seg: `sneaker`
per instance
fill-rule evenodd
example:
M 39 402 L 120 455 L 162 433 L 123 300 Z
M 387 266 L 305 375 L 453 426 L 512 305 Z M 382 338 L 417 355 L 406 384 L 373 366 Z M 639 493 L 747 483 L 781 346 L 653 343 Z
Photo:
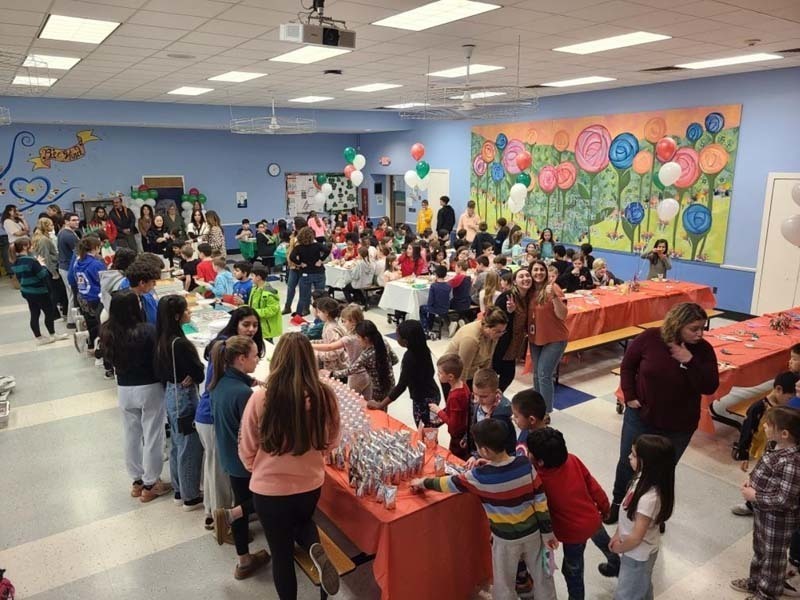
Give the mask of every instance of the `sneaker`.
M 452 338 L 455 334 L 460 324 L 456 321 L 454 321 L 449 323 L 448 330 L 448 336 Z
M 230 535 L 230 523 L 227 509 L 223 508 L 214 509 L 213 518 L 213 527 L 218 545 L 222 545 L 225 541 L 225 536 L 226 534 Z
M 301 325 L 306 324 L 306 322 L 301 315 L 297 314 L 295 315 L 294 315 L 290 321 L 291 324 L 296 326 L 300 326 Z
M 104 371 L 104 378 L 108 380 L 114 379 L 115 375 L 115 373 L 113 369 L 109 369 Z
M 176 491 L 174 494 L 173 500 L 174 504 L 181 506 L 183 503 L 180 492 Z
M 55 340 L 50 337 L 38 336 L 40 337 L 36 337 L 36 339 L 37 345 L 41 346 L 50 344 L 54 342 Z
M 730 586 L 734 589 L 741 592 L 748 593 L 756 591 L 754 586 L 751 586 L 748 578 L 741 578 L 730 581 Z
M 609 578 L 619 577 L 620 565 L 619 560 L 615 563 L 607 562 L 598 565 L 598 570 L 602 576 Z
M 457 323 L 459 328 L 465 326 L 466 323 L 464 319 L 459 319 Z
M 172 484 L 158 480 L 150 487 L 143 486 L 141 492 L 140 501 L 144 503 L 150 502 L 160 496 L 165 495 L 173 491 Z
M 203 496 L 196 497 L 197 498 L 183 502 L 183 510 L 187 512 L 193 511 L 199 509 L 203 507 Z
M 66 327 L 67 329 L 76 330 L 77 328 L 75 323 L 74 322 L 72 323 L 67 323 Z
M 517 595 L 529 594 L 533 591 L 534 585 L 533 579 L 530 574 L 526 572 L 524 578 L 517 577 L 515 584 L 515 590 Z
M 137 498 L 140 497 L 143 489 L 143 482 L 139 480 L 140 481 L 133 481 L 130 493 L 131 497 Z
M 753 512 L 751 508 L 745 503 L 734 505 L 731 509 L 732 514 L 739 516 L 752 516 Z
M 338 594 L 340 584 L 339 575 L 336 569 L 327 556 L 324 549 L 320 543 L 313 543 L 309 549 L 309 555 L 318 572 L 321 586 L 324 591 L 330 596 Z
M 285 306 L 281 314 L 283 315 L 287 315 L 292 313 L 291 309 L 289 306 Z
M 95 358 L 94 365 L 97 367 L 103 367 L 104 365 L 103 359 L 101 358 Z
M 214 521 L 213 517 L 209 514 L 205 515 L 204 527 L 206 530 L 213 531 L 214 529 Z
M 80 355 L 86 352 L 88 345 L 88 340 L 89 336 L 88 332 L 80 331 L 73 334 L 73 342 L 76 350 Z
M 612 503 L 610 509 L 609 514 L 604 520 L 603 518 L 603 523 L 607 525 L 612 525 L 617 523 L 619 518 L 619 514 L 620 504 L 616 502 Z
M 263 549 L 251 555 L 251 562 L 246 566 L 236 565 L 234 572 L 235 579 L 240 580 L 245 579 L 251 576 L 260 569 L 268 564 L 271 558 L 266 549 Z
M 50 336 L 50 337 L 53 342 L 58 341 L 62 341 L 67 339 L 70 337 L 68 333 L 58 333 L 56 334 Z

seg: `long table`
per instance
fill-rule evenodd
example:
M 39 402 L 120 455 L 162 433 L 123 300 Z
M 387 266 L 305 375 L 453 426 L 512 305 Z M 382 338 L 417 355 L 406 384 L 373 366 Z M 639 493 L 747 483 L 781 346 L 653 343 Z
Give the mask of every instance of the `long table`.
M 372 498 L 358 498 L 349 484 L 346 472 L 328 466 L 318 508 L 363 552 L 374 555 L 373 572 L 383 600 L 438 600 L 444 598 L 469 598 L 476 587 L 490 581 L 492 572 L 488 521 L 477 497 L 467 494 L 442 494 L 430 492 L 423 495 L 412 493 L 407 482 L 402 482 L 398 494 L 397 509 L 390 512 Z M 373 428 L 397 430 L 406 426 L 382 411 L 369 411 Z M 427 460 L 424 474 L 431 477 L 433 469 L 432 460 Z M 447 454 L 445 448 L 438 448 L 440 453 Z M 451 462 L 461 462 L 450 457 Z

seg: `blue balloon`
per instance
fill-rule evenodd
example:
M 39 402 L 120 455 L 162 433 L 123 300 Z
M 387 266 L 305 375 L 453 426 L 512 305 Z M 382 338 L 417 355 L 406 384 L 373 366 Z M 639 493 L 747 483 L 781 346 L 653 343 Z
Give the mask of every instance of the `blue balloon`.
M 508 139 L 506 135 L 502 133 L 499 133 L 496 139 L 495 144 L 498 150 L 503 151 L 506 146 L 508 142 Z
M 713 221 L 711 212 L 705 205 L 697 203 L 693 203 L 686 208 L 682 217 L 683 228 L 690 234 L 701 235 L 710 230 Z
M 706 130 L 710 133 L 715 134 L 721 131 L 724 127 L 725 122 L 724 117 L 721 113 L 717 112 L 711 112 L 706 116 L 705 120 L 705 124 Z
M 626 169 L 631 167 L 635 156 L 639 150 L 639 144 L 637 139 L 632 133 L 622 133 L 614 138 L 609 148 L 609 159 L 613 166 L 618 169 Z
M 623 212 L 625 217 L 633 226 L 640 224 L 644 220 L 645 214 L 645 208 L 641 202 L 636 201 L 628 204 Z
M 703 127 L 700 123 L 694 122 L 687 127 L 686 134 L 687 139 L 692 142 L 695 142 L 701 138 L 704 132 Z
M 500 163 L 494 162 L 491 166 L 491 174 L 493 181 L 498 182 L 502 180 L 505 176 L 504 169 Z

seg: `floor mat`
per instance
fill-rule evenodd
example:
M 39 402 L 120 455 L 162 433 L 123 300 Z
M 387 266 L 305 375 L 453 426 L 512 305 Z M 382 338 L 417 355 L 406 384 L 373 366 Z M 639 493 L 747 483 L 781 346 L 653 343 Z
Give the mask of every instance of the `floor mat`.
M 555 386 L 555 390 L 554 409 L 563 410 L 581 403 L 585 402 L 594 398 L 595 396 L 561 384 Z

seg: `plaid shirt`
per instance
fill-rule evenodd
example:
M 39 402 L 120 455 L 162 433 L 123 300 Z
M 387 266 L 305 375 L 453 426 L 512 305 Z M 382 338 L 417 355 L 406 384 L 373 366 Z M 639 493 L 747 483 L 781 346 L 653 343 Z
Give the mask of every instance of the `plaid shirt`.
M 776 450 L 766 453 L 757 463 L 750 476 L 750 484 L 756 491 L 754 506 L 757 510 L 769 512 L 784 513 L 787 518 L 800 518 L 800 447 L 794 446 L 789 448 Z

